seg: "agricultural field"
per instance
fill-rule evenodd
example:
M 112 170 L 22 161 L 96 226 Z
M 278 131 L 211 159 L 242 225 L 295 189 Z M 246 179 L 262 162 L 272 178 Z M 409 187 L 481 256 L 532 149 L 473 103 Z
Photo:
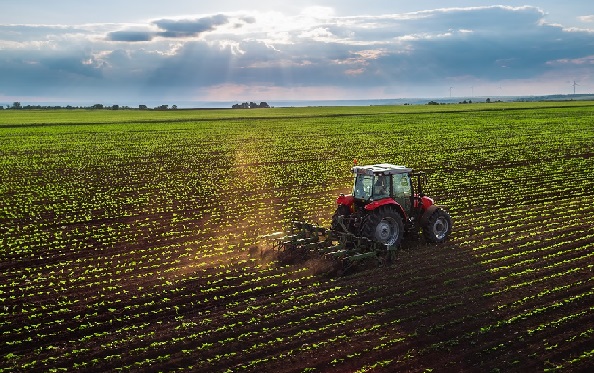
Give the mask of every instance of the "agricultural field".
M 25 371 L 372 372 L 476 371 L 485 372 L 532 371 L 586 372 L 594 368 L 594 102 L 565 102 L 561 103 L 508 103 L 435 106 L 320 108 L 280 108 L 256 110 L 98 111 L 0 111 L 0 372 Z M 404 243 L 391 266 L 361 269 L 341 277 L 322 274 L 319 262 L 284 264 L 277 260 L 260 236 L 285 229 L 292 219 L 306 220 L 329 226 L 337 195 L 349 192 L 354 158 L 361 164 L 384 163 L 402 164 L 429 173 L 428 194 L 447 207 L 455 223 L 450 241 L 434 246 L 421 240 Z

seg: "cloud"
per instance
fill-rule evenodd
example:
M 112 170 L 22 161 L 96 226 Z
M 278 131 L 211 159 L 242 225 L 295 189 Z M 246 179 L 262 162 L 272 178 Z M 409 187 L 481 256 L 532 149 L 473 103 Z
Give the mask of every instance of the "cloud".
M 187 38 L 196 37 L 205 32 L 214 30 L 217 27 L 229 23 L 229 18 L 224 15 L 220 14 L 212 16 L 195 19 L 161 19 L 151 22 L 150 26 L 155 26 L 159 31 L 134 31 L 126 30 L 110 32 L 107 36 L 107 40 L 111 41 L 130 42 L 146 42 L 158 37 L 165 38 Z M 249 18 L 243 21 L 251 22 Z
M 111 41 L 132 42 L 144 42 L 151 41 L 156 35 L 156 33 L 149 32 L 143 31 L 116 31 L 108 34 L 107 40 Z
M 164 34 L 172 35 L 169 37 L 181 37 L 194 36 L 204 32 L 213 30 L 218 26 L 223 25 L 229 22 L 229 18 L 224 15 L 220 14 L 211 17 L 207 17 L 193 20 L 175 20 L 165 19 L 154 21 L 153 24 L 164 30 Z
M 0 50 L 12 49 L 27 50 L 60 48 L 60 44 L 65 42 L 69 45 L 72 40 L 88 37 L 95 32 L 90 28 L 56 25 L 0 25 Z
M 286 95 L 298 92 L 310 93 L 318 87 L 320 92 L 401 92 L 406 87 L 426 87 L 426 92 L 457 83 L 471 85 L 518 81 L 518 85 L 543 80 L 550 86 L 552 77 L 568 76 L 587 85 L 586 80 L 591 78 L 592 54 L 586 46 L 594 45 L 594 33 L 545 23 L 545 10 L 534 7 L 489 6 L 465 8 L 447 8 L 400 14 L 341 17 L 326 9 L 289 15 L 276 12 L 240 12 L 193 17 L 172 17 L 156 19 L 140 24 L 101 24 L 69 26 L 0 25 L 0 87 L 22 93 L 57 92 L 68 86 L 70 91 L 96 95 L 117 91 L 138 94 L 193 96 L 199 92 L 204 95 L 214 92 L 221 98 L 222 87 L 258 87 L 258 91 Z

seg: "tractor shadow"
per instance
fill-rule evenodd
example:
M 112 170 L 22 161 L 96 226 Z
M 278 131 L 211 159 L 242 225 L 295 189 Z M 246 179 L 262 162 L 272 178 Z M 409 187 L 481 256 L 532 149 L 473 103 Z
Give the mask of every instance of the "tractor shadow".
M 377 301 L 378 312 L 369 322 L 375 325 L 395 325 L 382 331 L 384 339 L 393 333 L 394 337 L 404 335 L 409 336 L 401 347 L 403 354 L 415 354 L 408 360 L 404 360 L 397 368 L 403 371 L 419 371 L 441 367 L 446 370 L 475 369 L 490 364 L 486 351 L 502 342 L 499 333 L 487 334 L 480 333 L 481 328 L 498 323 L 498 315 L 492 298 L 484 296 L 493 290 L 493 277 L 476 259 L 473 254 L 461 248 L 454 242 L 436 244 L 427 242 L 421 237 L 417 240 L 406 239 L 397 251 L 396 260 L 388 265 L 374 268 L 360 268 L 339 279 L 340 283 Z M 379 351 L 368 356 L 370 362 L 393 359 L 396 351 Z
M 367 364 L 372 365 L 379 361 L 393 361 L 398 371 L 421 371 L 440 367 L 448 371 L 487 371 L 494 369 L 513 368 L 510 362 L 519 361 L 525 366 L 535 366 L 532 358 L 521 355 L 516 352 L 529 347 L 509 336 L 518 331 L 511 327 L 502 327 L 501 320 L 506 314 L 498 309 L 501 299 L 487 295 L 497 289 L 497 276 L 488 270 L 469 248 L 462 248 L 456 238 L 441 244 L 427 242 L 420 234 L 419 238 L 406 237 L 396 252 L 395 259 L 390 263 L 373 260 L 362 261 L 346 268 L 323 257 L 312 257 L 300 252 L 284 252 L 259 251 L 258 255 L 280 268 L 291 266 L 306 268 L 318 278 L 340 288 L 343 293 L 357 295 L 339 302 L 335 307 L 359 310 L 362 318 L 352 326 L 358 329 L 376 330 L 372 332 L 349 334 L 348 343 L 339 347 L 348 355 L 365 351 L 353 366 L 339 366 L 336 371 L 353 371 Z M 319 356 L 314 359 L 318 368 L 327 368 L 332 359 Z M 389 348 L 380 348 L 382 341 L 403 340 Z

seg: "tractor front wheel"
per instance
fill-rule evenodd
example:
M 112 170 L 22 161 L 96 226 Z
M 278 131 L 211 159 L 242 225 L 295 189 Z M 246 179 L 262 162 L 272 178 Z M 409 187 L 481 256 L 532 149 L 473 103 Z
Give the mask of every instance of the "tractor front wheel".
M 362 235 L 374 241 L 393 246 L 397 246 L 400 244 L 404 231 L 404 227 L 401 215 L 393 208 L 389 207 L 385 207 L 383 208 L 379 208 L 369 213 L 364 222 L 362 228 Z
M 426 223 L 422 228 L 423 230 L 423 234 L 426 240 L 433 243 L 441 243 L 446 241 L 450 234 L 452 229 L 452 221 L 450 216 L 445 210 L 438 209 L 430 216 Z

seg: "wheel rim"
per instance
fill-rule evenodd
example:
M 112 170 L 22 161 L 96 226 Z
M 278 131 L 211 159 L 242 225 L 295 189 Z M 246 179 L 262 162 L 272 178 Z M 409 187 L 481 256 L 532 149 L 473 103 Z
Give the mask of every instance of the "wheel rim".
M 437 240 L 441 240 L 445 238 L 449 229 L 449 222 L 443 217 L 439 217 L 434 223 L 432 228 L 433 232 Z
M 394 244 L 397 240 L 399 235 L 398 226 L 396 222 L 393 218 L 384 218 L 377 224 L 375 232 L 376 240 L 383 243 L 390 245 Z

